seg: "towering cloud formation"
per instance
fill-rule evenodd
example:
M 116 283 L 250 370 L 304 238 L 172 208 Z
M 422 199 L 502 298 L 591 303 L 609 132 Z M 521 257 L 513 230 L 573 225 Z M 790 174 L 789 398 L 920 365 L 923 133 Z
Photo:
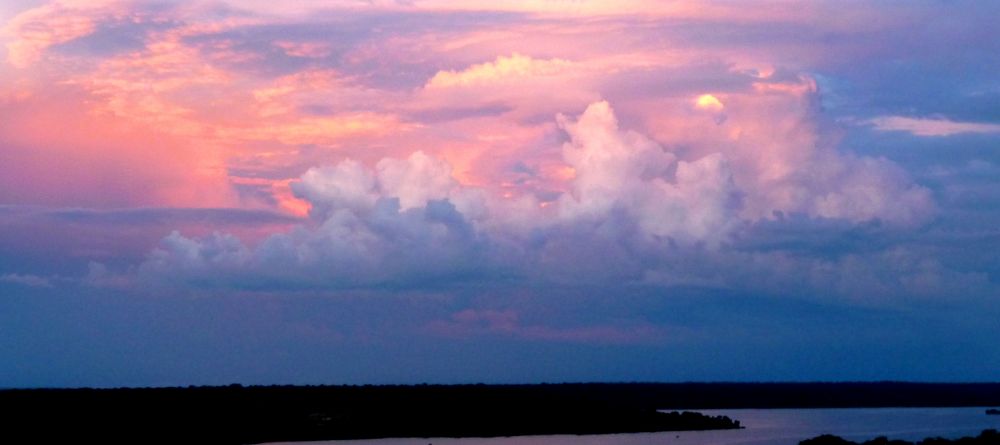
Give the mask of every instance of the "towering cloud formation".
M 623 129 L 608 102 L 595 102 L 577 117 L 557 116 L 558 125 L 568 138 L 561 148 L 563 163 L 574 172 L 567 180 L 567 191 L 547 205 L 529 196 L 512 200 L 456 181 L 449 163 L 418 150 L 405 158 L 384 158 L 371 167 L 350 158 L 332 166 L 311 168 L 291 187 L 296 196 L 310 203 L 312 223 L 286 234 L 273 235 L 251 250 L 231 236 L 219 235 L 191 240 L 175 233 L 168 237 L 141 268 L 148 278 L 186 276 L 189 283 L 219 280 L 253 286 L 351 287 L 401 283 L 413 286 L 473 278 L 480 281 L 516 276 L 542 280 L 593 279 L 580 252 L 618 257 L 632 279 L 662 280 L 661 270 L 678 260 L 676 248 L 705 248 L 718 253 L 698 261 L 740 261 L 728 252 L 733 231 L 766 218 L 744 208 L 748 198 L 774 211 L 857 222 L 883 218 L 889 224 L 917 223 L 928 211 L 928 192 L 914 185 L 889 161 L 842 154 L 832 149 L 808 146 L 773 154 L 788 167 L 779 172 L 743 165 L 740 176 L 733 171 L 731 156 L 740 162 L 743 146 L 737 144 L 727 152 L 697 153 L 688 161 L 639 132 Z M 785 258 L 777 258 L 767 274 L 783 274 Z M 739 267 L 724 282 L 748 272 Z M 688 280 L 701 280 L 695 271 L 687 270 Z M 788 196 L 787 200 L 768 200 L 774 196 Z
M 936 210 L 929 190 L 915 183 L 895 164 L 885 159 L 858 155 L 844 148 L 839 136 L 842 131 L 823 114 L 820 104 L 820 94 L 814 80 L 807 76 L 787 77 L 773 76 L 755 76 L 750 90 L 717 95 L 700 95 L 694 101 L 695 114 L 664 110 L 664 117 L 651 117 L 649 125 L 660 138 L 684 147 L 690 157 L 720 153 L 728 160 L 734 181 L 743 199 L 739 215 L 744 219 L 753 221 L 772 217 L 775 212 L 804 214 L 818 218 L 844 219 L 859 222 L 876 219 L 894 226 L 915 226 L 927 221 Z
M 692 161 L 677 160 L 676 156 L 645 136 L 618 128 L 618 122 L 607 102 L 599 102 L 589 106 L 576 122 L 559 115 L 560 127 L 568 133 L 572 141 L 563 146 L 563 158 L 575 171 L 571 194 L 562 197 L 559 203 L 563 218 L 602 217 L 615 210 L 629 212 L 643 232 L 649 235 L 687 241 L 707 240 L 714 244 L 725 236 L 735 219 L 741 201 L 725 157 L 717 152 Z

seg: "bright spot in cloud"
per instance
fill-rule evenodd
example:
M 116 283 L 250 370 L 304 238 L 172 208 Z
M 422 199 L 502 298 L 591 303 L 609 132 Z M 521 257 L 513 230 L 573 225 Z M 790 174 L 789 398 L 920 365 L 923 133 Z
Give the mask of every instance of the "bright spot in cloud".
M 721 111 L 724 107 L 723 103 L 716 97 L 711 94 L 704 94 L 699 96 L 698 96 L 695 103 L 697 108 L 706 110 L 715 111 Z
M 427 88 L 439 88 L 482 84 L 509 78 L 555 75 L 572 66 L 571 62 L 561 59 L 536 59 L 516 53 L 509 56 L 498 56 L 495 61 L 474 65 L 464 70 L 458 71 L 438 71 L 427 83 Z

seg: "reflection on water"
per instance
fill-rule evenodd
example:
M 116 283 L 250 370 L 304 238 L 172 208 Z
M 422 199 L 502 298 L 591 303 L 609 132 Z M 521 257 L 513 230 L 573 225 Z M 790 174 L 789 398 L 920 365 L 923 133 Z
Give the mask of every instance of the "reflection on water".
M 827 433 L 855 440 L 865 440 L 884 435 L 894 439 L 917 440 L 933 436 L 952 438 L 975 435 L 987 428 L 1000 429 L 1000 417 L 985 415 L 985 408 L 850 408 L 846 409 L 785 409 L 699 410 L 707 415 L 725 415 L 742 422 L 746 429 L 735 430 L 576 436 L 570 435 L 548 436 L 527 436 L 496 438 L 471 438 L 393 439 L 313 442 L 317 444 L 344 445 L 611 445 L 795 445 L 801 440 Z

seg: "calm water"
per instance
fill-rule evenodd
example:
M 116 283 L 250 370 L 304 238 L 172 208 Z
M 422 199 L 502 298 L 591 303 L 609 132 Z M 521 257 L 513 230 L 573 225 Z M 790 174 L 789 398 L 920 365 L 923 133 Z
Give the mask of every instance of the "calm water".
M 795 445 L 801 440 L 826 433 L 834 434 L 854 440 L 865 440 L 882 435 L 895 439 L 918 440 L 932 435 L 952 438 L 977 434 L 987 428 L 1000 429 L 1000 416 L 986 416 L 983 408 L 851 408 L 845 409 L 699 410 L 708 415 L 725 415 L 741 421 L 746 429 L 738 430 L 577 436 L 572 435 L 450 439 L 446 438 L 420 439 L 393 439 L 313 442 L 317 444 L 342 445 L 605 445 Z

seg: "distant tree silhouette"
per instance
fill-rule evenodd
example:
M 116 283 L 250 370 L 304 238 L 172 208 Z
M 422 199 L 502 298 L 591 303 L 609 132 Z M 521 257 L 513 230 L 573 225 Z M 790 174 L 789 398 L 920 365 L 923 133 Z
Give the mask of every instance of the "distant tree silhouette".
M 799 445 L 857 445 L 857 443 L 848 441 L 838 436 L 827 434 L 826 434 L 813 438 L 801 441 Z
M 890 440 L 884 436 L 863 442 L 860 445 L 1000 445 L 1000 433 L 994 429 L 983 430 L 977 437 L 965 437 L 957 439 L 947 439 L 939 437 L 927 438 L 916 443 L 899 440 Z M 799 445 L 859 445 L 857 442 L 853 442 L 834 435 L 825 434 L 817 437 L 801 441 Z
M 485 437 L 542 434 L 586 434 L 699 430 L 741 427 L 737 420 L 682 411 L 661 412 L 668 409 L 914 406 L 1000 406 L 1000 384 L 925 384 L 885 382 L 881 383 L 747 383 L 482 385 L 352 386 L 245 386 L 115 389 L 64 389 L 0 390 L 1 443 L 12 443 L 12 438 L 26 435 L 38 443 L 77 442 L 167 444 L 187 443 L 240 444 L 265 442 L 400 437 Z M 894 442 L 871 445 L 902 445 Z

